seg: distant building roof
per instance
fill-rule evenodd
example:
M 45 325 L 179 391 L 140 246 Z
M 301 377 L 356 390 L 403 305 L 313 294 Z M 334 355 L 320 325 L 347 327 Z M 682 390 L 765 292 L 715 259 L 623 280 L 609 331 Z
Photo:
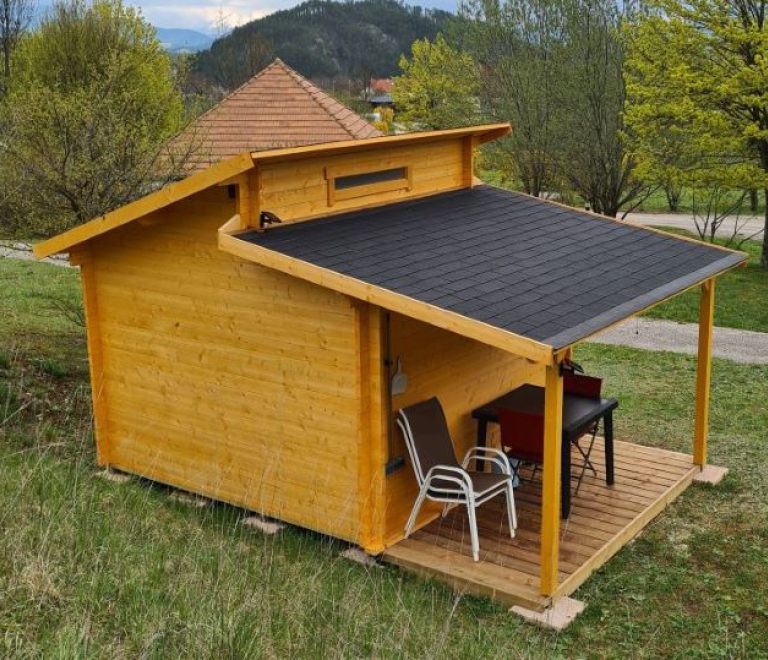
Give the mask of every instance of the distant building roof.
M 192 140 L 194 144 L 193 170 L 200 170 L 220 161 L 246 151 L 257 151 L 373 137 L 378 137 L 383 134 L 358 115 L 282 62 L 277 59 L 196 120 L 180 139 Z
M 390 78 L 386 78 L 376 79 L 372 78 L 370 82 L 370 88 L 374 93 L 378 94 L 385 93 L 389 93 L 393 90 L 394 86 L 394 81 Z
M 368 102 L 373 105 L 393 105 L 394 102 L 391 96 L 387 94 L 383 94 L 372 97 Z

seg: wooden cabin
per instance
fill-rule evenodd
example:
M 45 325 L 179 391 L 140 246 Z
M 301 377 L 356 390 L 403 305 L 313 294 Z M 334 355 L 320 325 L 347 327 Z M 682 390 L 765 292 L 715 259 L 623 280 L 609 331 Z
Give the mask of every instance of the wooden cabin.
M 85 302 L 98 462 L 345 540 L 401 566 L 474 592 L 540 609 L 571 592 L 689 485 L 706 460 L 714 278 L 745 261 L 742 254 L 480 184 L 473 174 L 477 148 L 509 132 L 509 125 L 501 124 L 246 153 L 232 157 L 150 195 L 36 246 L 38 258 L 65 251 L 80 268 Z M 577 343 L 663 300 L 699 285 L 703 291 L 695 431 L 692 456 L 634 445 L 628 437 L 616 443 L 617 478 L 613 487 L 591 476 L 574 501 L 569 523 L 560 527 L 562 364 Z M 545 445 L 542 483 L 517 490 L 520 526 L 515 540 L 503 533 L 503 503 L 480 507 L 482 562 L 472 562 L 459 509 L 441 521 L 437 505 L 424 507 L 416 534 L 404 541 L 404 527 L 418 489 L 392 416 L 399 408 L 437 395 L 443 405 L 459 457 L 476 442 L 477 426 L 470 411 L 527 382 L 545 387 Z M 408 385 L 389 395 L 396 362 L 408 376 Z

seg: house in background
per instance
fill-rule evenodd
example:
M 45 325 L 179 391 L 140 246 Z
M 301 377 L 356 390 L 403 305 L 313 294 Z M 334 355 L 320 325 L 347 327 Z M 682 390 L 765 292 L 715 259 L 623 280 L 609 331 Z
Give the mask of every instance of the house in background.
M 243 153 L 332 142 L 380 137 L 382 133 L 368 122 L 281 61 L 276 59 L 195 121 L 179 138 L 183 142 L 192 141 L 192 171 L 199 171 L 221 161 Z
M 380 109 L 388 109 L 395 110 L 395 105 L 391 93 L 394 88 L 394 81 L 389 77 L 384 79 L 371 79 L 369 88 L 367 91 L 367 96 L 373 117 L 378 121 L 381 120 Z
M 714 282 L 719 275 L 745 262 L 746 255 L 484 185 L 473 176 L 478 145 L 508 134 L 510 126 L 502 124 L 239 153 L 133 203 L 35 246 L 38 258 L 65 251 L 80 268 L 85 302 L 98 462 L 343 539 L 420 574 L 434 576 L 467 591 L 540 610 L 571 593 L 683 491 L 706 464 Z M 573 503 L 567 523 L 560 526 L 561 479 L 571 448 L 563 449 L 563 366 L 573 347 L 589 337 L 668 298 L 700 285 L 702 291 L 700 351 L 692 455 L 623 441 L 615 443 L 615 484 L 590 475 Z M 545 425 L 542 482 L 519 489 L 519 530 L 514 539 L 505 528 L 506 511 L 488 504 L 480 509 L 481 562 L 473 562 L 462 509 L 440 522 L 440 506 L 423 506 L 414 535 L 404 540 L 404 527 L 419 490 L 393 419 L 393 411 L 436 396 L 441 401 L 459 457 L 481 437 L 472 412 L 526 383 L 540 388 Z M 407 386 L 390 387 L 396 362 L 408 374 Z M 297 79 L 276 62 L 275 77 L 293 86 Z M 247 108 L 247 86 L 232 96 Z M 242 144 L 212 144 L 220 155 Z M 239 122 L 239 113 L 232 109 L 220 114 Z M 368 132 L 342 110 L 344 119 Z

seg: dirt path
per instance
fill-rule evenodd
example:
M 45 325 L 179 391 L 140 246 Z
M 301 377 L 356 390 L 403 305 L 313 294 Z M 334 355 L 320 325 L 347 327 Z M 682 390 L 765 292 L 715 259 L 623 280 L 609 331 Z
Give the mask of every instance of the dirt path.
M 649 350 L 674 352 L 688 354 L 696 354 L 698 342 L 698 325 L 677 323 L 669 321 L 633 318 L 591 339 L 595 343 L 618 345 Z M 768 333 L 750 331 L 727 328 L 714 328 L 713 353 L 715 357 L 726 359 L 745 364 L 768 364 Z

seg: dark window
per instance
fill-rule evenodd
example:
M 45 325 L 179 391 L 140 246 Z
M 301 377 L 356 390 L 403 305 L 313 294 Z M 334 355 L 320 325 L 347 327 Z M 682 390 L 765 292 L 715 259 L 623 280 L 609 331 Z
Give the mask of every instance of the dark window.
M 407 178 L 407 167 L 396 168 L 376 171 L 367 173 L 353 175 L 341 176 L 334 179 L 334 186 L 335 190 L 343 190 L 378 183 L 402 180 Z

